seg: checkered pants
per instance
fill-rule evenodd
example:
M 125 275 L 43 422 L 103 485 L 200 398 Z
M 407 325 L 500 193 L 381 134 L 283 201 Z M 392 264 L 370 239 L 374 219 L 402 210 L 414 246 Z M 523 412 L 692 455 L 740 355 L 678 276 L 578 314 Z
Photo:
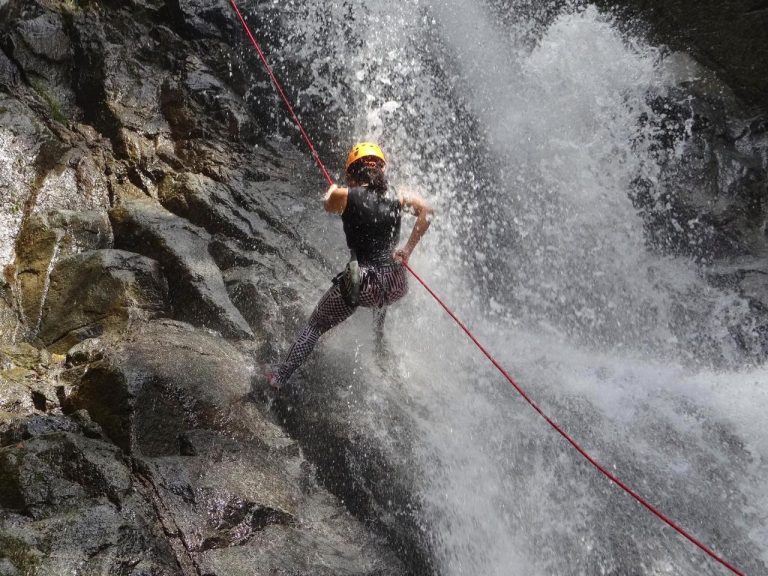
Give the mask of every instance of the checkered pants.
M 273 385 L 279 387 L 285 384 L 293 373 L 305 360 L 314 348 L 321 335 L 342 322 L 352 315 L 355 309 L 345 302 L 337 282 L 334 282 L 330 289 L 324 294 L 283 361 L 273 371 Z M 402 265 L 393 263 L 381 266 L 361 266 L 361 285 L 359 305 L 374 309 L 374 325 L 377 335 L 381 336 L 387 306 L 401 299 L 407 292 L 408 288 L 406 272 Z

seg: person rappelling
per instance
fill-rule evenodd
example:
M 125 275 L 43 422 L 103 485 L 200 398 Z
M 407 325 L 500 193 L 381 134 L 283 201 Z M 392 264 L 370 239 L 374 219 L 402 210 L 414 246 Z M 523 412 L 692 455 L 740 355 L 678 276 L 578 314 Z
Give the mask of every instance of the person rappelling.
M 324 197 L 324 210 L 341 216 L 350 258 L 346 268 L 333 279 L 331 286 L 322 297 L 285 357 L 266 377 L 272 389 L 282 389 L 297 368 L 304 362 L 315 346 L 321 335 L 350 317 L 359 306 L 373 309 L 375 336 L 381 342 L 387 307 L 404 297 L 408 289 L 407 275 L 404 267 L 416 246 L 429 227 L 433 212 L 432 207 L 419 195 L 408 193 L 397 194 L 390 186 L 385 175 L 386 159 L 380 147 L 373 142 L 362 142 L 355 145 L 349 153 L 345 167 L 346 188 L 331 183 Z M 416 219 L 407 242 L 399 248 L 402 211 L 414 214 Z

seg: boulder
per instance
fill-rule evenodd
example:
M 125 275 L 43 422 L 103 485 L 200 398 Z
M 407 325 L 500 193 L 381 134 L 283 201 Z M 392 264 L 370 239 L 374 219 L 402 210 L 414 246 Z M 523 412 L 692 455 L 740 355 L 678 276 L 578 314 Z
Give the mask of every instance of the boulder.
M 172 551 L 154 521 L 154 513 L 119 450 L 114 445 L 68 432 L 54 432 L 0 449 L 0 555 L 5 559 L 4 574 L 148 574 L 160 576 L 181 576 Z
M 59 509 L 87 496 L 98 497 L 117 503 L 128 493 L 132 484 L 131 475 L 121 460 L 119 449 L 111 444 L 66 432 L 58 432 L 37 437 L 19 444 L 0 449 L 0 507 L 38 519 L 57 513 Z
M 85 339 L 102 333 L 109 328 L 116 328 L 138 318 L 149 318 L 161 315 L 166 311 L 167 285 L 157 262 L 141 255 L 120 250 L 105 249 L 90 251 L 60 259 L 56 264 L 50 278 L 46 299 L 44 303 L 39 338 L 54 352 L 64 353 L 75 344 Z
M 219 331 L 227 337 L 240 338 L 254 337 L 247 323 L 228 297 L 220 271 L 208 251 L 210 236 L 206 231 L 171 213 L 155 202 L 131 200 L 118 205 L 109 212 L 115 233 L 116 246 L 158 259 L 168 280 L 171 303 L 175 317 Z
M 251 361 L 226 341 L 184 323 L 168 320 L 135 324 L 123 340 L 106 349 L 102 358 L 89 365 L 69 401 L 73 409 L 85 409 L 115 443 L 125 450 L 146 455 L 174 454 L 178 452 L 178 436 L 193 428 L 207 426 L 217 430 L 227 427 L 229 405 L 248 393 L 255 370 Z
M 80 212 L 68 210 L 57 210 L 46 213 L 32 213 L 24 220 L 16 242 L 16 280 L 18 287 L 22 312 L 29 334 L 35 335 L 42 319 L 42 306 L 49 284 L 50 274 L 56 259 L 85 250 L 109 247 L 112 242 L 112 232 L 105 212 L 87 210 Z
M 237 194 L 226 185 L 215 181 L 204 175 L 190 173 L 168 174 L 158 187 L 158 197 L 162 204 L 170 211 L 204 228 L 211 234 L 219 233 L 227 237 L 236 239 L 247 249 L 269 249 L 278 244 L 279 238 L 270 225 L 255 212 L 248 210 L 237 201 Z

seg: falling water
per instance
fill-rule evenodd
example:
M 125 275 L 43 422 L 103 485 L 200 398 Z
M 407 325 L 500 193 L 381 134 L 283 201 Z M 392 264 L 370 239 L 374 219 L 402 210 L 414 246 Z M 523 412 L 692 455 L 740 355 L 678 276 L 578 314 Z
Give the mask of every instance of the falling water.
M 300 96 L 306 107 L 322 101 L 329 130 L 339 129 L 340 149 L 359 138 L 377 138 L 390 155 L 394 184 L 419 190 L 438 208 L 439 217 L 411 262 L 452 305 L 534 398 L 601 462 L 704 541 L 749 573 L 765 573 L 768 556 L 768 490 L 765 485 L 768 436 L 761 422 L 768 399 L 768 371 L 737 347 L 728 326 L 749 324 L 749 304 L 733 293 L 711 287 L 691 260 L 657 255 L 647 250 L 642 222 L 631 202 L 632 183 L 640 178 L 658 182 L 661 164 L 654 154 L 651 99 L 666 96 L 679 81 L 665 52 L 620 32 L 611 19 L 590 6 L 536 7 L 530 2 L 495 3 L 495 8 L 471 0 L 402 1 L 384 4 L 293 2 L 280 14 L 287 33 L 283 53 L 297 55 L 311 78 Z M 721 574 L 725 571 L 599 476 L 531 411 L 414 283 L 410 298 L 391 319 L 392 346 L 418 434 L 425 530 L 429 533 L 441 575 L 572 574 Z M 326 346 L 344 348 L 350 335 L 330 335 Z M 670 153 L 682 163 L 683 140 Z

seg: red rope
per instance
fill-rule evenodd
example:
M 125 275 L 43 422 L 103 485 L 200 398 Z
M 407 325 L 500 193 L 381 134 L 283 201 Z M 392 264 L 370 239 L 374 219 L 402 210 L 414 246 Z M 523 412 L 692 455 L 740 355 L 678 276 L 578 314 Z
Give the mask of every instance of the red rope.
M 469 338 L 534 410 L 559 434 L 596 469 L 654 515 L 700 549 L 710 557 L 738 576 L 746 575 L 694 537 L 642 497 L 628 485 L 598 462 L 538 406 L 478 340 L 466 326 L 411 267 L 405 263 L 406 268 L 466 334 Z M 229 0 L 249 38 L 263 63 L 273 83 L 283 100 L 311 151 L 314 158 L 329 184 L 333 182 L 306 132 L 301 124 L 281 86 L 268 63 L 259 45 L 234 1 Z

